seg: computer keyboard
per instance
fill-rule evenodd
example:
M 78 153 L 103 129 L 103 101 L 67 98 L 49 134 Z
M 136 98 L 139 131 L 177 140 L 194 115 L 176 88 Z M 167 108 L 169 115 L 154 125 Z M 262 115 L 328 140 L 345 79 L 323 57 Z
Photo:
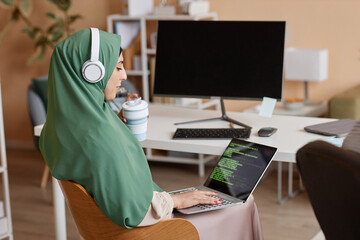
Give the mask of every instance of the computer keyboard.
M 173 137 L 173 139 L 221 139 L 242 138 L 249 138 L 251 132 L 251 128 L 177 128 L 177 129 Z

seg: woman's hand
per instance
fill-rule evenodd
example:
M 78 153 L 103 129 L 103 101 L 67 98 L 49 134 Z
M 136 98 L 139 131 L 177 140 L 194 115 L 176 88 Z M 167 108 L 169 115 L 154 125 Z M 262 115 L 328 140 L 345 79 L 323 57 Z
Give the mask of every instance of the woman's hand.
M 141 96 L 135 93 L 132 94 L 128 95 L 126 101 L 127 103 L 127 101 L 131 101 L 135 99 L 135 98 L 139 98 Z M 125 124 L 127 121 L 123 116 L 123 109 L 121 109 L 120 114 L 119 112 L 118 116 Z
M 198 204 L 220 204 L 223 200 L 218 198 L 212 197 L 217 195 L 219 193 L 208 191 L 189 191 L 184 193 L 172 194 L 171 196 L 174 202 L 174 208 L 179 209 L 181 209 L 191 207 Z

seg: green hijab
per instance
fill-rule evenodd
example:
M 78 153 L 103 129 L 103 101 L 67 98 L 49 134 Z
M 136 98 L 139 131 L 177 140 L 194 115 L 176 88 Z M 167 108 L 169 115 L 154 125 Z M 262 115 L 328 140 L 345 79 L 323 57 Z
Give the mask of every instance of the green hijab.
M 40 137 L 40 150 L 53 176 L 60 180 L 70 180 L 79 183 L 88 191 L 104 214 L 114 222 L 119 225 L 129 228 L 137 226 L 145 216 L 152 200 L 153 191 L 162 191 L 153 181 L 145 155 L 139 142 L 130 131 L 112 110 L 104 99 L 104 89 L 116 65 L 119 56 L 121 39 L 118 35 L 100 31 L 100 48 L 99 59 L 105 67 L 105 75 L 102 80 L 94 84 L 86 82 L 82 76 L 81 69 L 84 62 L 90 59 L 91 37 L 90 29 L 85 29 L 77 32 L 58 44 L 52 54 L 48 78 L 48 99 L 47 118 Z

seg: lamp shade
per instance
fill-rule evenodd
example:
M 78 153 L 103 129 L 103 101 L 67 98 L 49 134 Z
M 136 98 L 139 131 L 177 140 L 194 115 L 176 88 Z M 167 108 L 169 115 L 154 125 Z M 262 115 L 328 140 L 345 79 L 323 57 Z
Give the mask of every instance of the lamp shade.
M 305 81 L 314 81 L 318 82 L 326 80 L 328 76 L 328 49 L 317 49 L 295 48 L 288 48 L 285 52 L 285 76 L 286 80 Z

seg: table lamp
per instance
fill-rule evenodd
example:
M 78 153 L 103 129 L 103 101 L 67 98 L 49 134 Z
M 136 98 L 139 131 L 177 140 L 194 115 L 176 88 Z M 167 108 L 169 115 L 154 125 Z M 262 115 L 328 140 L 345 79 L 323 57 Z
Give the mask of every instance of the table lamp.
M 328 49 L 317 49 L 295 48 L 291 47 L 286 49 L 285 54 L 285 79 L 293 81 L 304 81 L 304 89 L 305 93 L 304 100 L 304 104 L 308 104 L 308 81 L 316 82 L 320 82 L 326 80 L 328 76 Z

